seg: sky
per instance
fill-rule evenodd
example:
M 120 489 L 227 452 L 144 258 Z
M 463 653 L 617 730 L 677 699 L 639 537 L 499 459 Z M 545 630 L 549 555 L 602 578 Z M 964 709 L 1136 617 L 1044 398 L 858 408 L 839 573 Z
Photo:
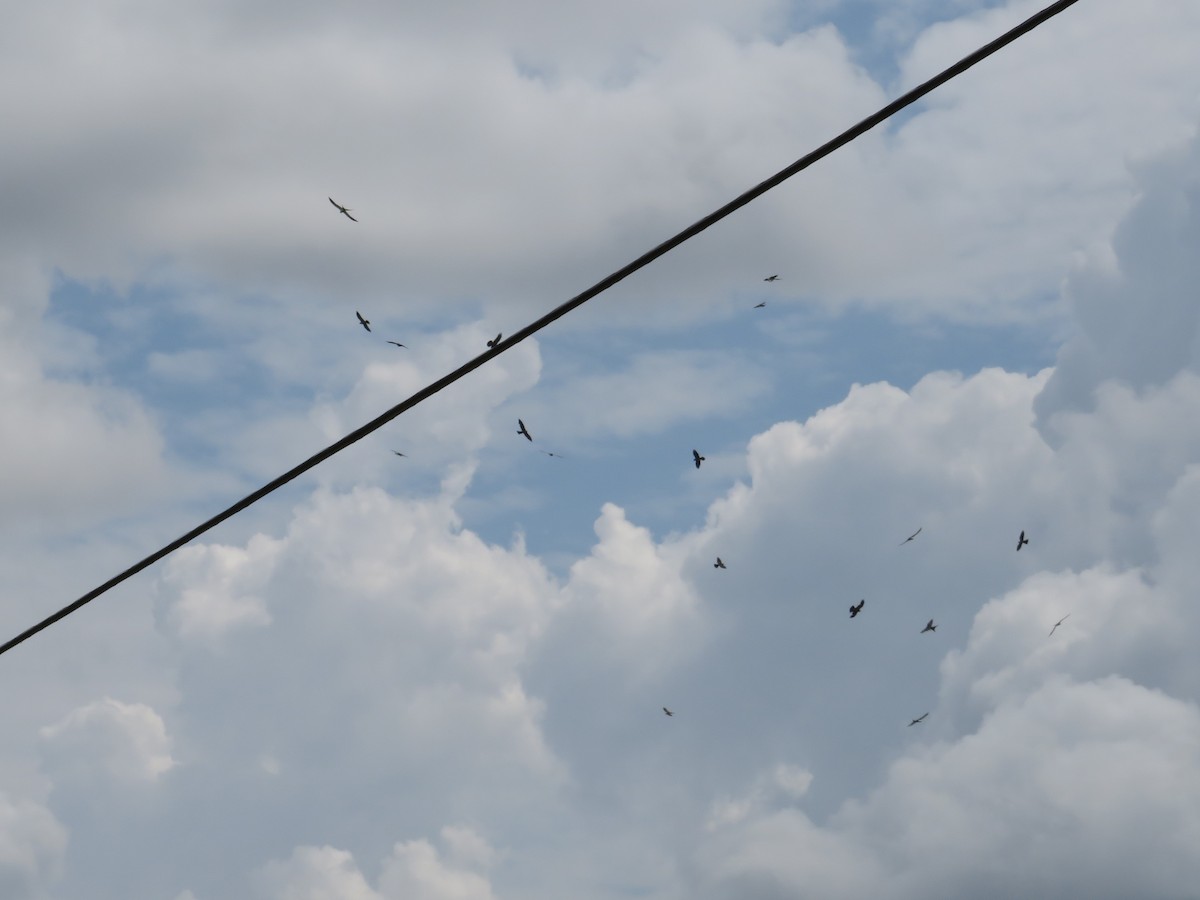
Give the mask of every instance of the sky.
M 1190 0 L 1083 0 L 1030 35 L 217 529 L 0 658 L 0 895 L 11 900 L 422 900 L 1195 897 L 1200 877 L 1200 623 L 1196 542 L 1200 509 L 1200 6 Z M 0 37 L 0 115 L 8 128 L 0 182 L 0 637 L 13 636 L 522 326 L 1037 11 L 1041 3 L 964 0 L 618 0 L 593 6 L 465 0 L 439 4 L 55 1 L 7 5 Z

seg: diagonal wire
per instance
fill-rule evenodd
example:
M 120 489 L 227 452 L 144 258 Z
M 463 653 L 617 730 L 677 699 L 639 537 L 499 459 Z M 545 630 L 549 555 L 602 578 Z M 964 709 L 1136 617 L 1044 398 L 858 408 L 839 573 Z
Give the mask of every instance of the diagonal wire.
M 1077 0 L 1059 0 L 941 72 L 834 138 L 608 276 L 455 370 L 434 382 L 191 530 L 0 646 L 0 655 L 8 651 L 286 484 L 385 425 L 389 422 L 634 273 L 874 127 L 1074 4 Z

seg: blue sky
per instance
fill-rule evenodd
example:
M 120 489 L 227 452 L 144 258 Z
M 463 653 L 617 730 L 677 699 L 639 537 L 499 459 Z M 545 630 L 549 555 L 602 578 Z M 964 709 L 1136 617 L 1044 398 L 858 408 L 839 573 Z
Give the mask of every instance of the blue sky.
M 1199 8 L 1185 0 L 1144 5 L 1088 0 L 281 491 L 0 659 L 10 691 L 0 693 L 0 880 L 6 897 L 309 900 L 645 898 L 1188 896 L 1196 883 L 1200 807 L 1195 534 L 1200 512 L 1200 275 Z M 582 8 L 527 3 L 174 5 L 64 2 L 14 10 L 0 42 L 0 111 L 18 136 L 4 162 L 1 255 L 0 630 L 13 635 L 481 351 L 495 332 L 511 333 L 1034 12 L 1037 3 L 657 0 Z

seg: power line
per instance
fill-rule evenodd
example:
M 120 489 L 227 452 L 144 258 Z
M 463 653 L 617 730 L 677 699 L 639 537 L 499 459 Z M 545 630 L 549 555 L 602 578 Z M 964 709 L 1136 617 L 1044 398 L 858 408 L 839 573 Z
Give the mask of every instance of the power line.
M 0 646 L 0 655 L 8 651 L 256 502 L 394 419 L 652 262 L 874 127 L 1074 4 L 1078 0 L 1059 0 L 876 112 L 828 142 L 647 252 L 457 369 L 439 379 L 201 524 Z

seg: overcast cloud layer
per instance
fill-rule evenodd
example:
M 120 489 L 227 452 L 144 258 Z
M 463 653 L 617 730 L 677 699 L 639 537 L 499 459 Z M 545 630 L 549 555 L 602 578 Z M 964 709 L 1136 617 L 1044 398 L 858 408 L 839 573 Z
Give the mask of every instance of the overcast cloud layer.
M 0 897 L 349 900 L 541 898 L 1190 897 L 1200 882 L 1200 617 L 1193 602 L 1200 584 L 1200 262 L 1200 7 L 1183 0 L 1144 5 L 1088 0 L 870 135 L 213 533 L 0 659 Z M 465 2 L 419 10 L 360 5 L 63 3 L 13 7 L 0 34 L 0 109 L 14 136 L 0 171 L 0 389 L 6 414 L 0 427 L 0 628 L 13 635 L 254 487 L 476 354 L 498 330 L 506 334 L 1033 12 L 1039 4 L 966 2 L 620 3 L 588 10 Z

